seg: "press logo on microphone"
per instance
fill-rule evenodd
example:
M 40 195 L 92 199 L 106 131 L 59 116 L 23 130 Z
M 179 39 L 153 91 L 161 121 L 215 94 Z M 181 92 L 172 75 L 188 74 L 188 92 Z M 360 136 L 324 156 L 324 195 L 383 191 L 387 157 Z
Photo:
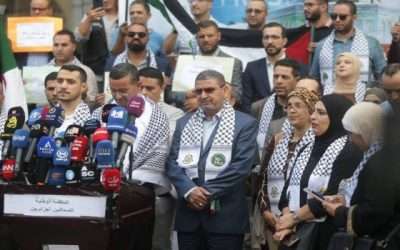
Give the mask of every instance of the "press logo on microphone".
M 17 127 L 17 120 L 16 116 L 11 116 L 7 121 L 7 125 L 6 123 L 7 128 L 14 129 Z
M 54 148 L 52 146 L 50 142 L 46 142 L 46 144 L 44 146 L 39 148 L 40 151 L 45 154 L 52 154 L 54 152 Z
M 122 111 L 112 110 L 112 112 L 111 112 L 110 116 L 114 118 L 121 119 L 124 117 L 124 112 Z

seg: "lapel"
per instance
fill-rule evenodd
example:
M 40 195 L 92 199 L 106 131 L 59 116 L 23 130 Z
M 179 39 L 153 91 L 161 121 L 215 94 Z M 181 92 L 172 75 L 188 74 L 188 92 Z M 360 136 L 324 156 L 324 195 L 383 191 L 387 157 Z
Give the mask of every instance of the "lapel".
M 262 58 L 260 61 L 260 63 L 258 65 L 258 74 L 257 74 L 260 81 L 262 83 L 260 91 L 261 89 L 263 96 L 266 96 L 271 94 L 270 84 L 270 80 L 268 76 L 267 69 L 266 58 Z

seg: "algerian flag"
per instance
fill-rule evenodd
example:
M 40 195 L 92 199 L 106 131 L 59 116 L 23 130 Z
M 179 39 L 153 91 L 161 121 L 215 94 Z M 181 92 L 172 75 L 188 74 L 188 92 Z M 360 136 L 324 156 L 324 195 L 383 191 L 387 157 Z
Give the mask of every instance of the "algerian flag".
M 4 29 L 3 19 L 0 17 L 0 65 L 1 81 L 3 89 L 4 99 L 1 112 L 3 114 L 7 114 L 8 110 L 12 107 L 19 106 L 23 108 L 27 115 L 27 105 L 23 83 L 21 73 L 16 64 L 16 62 L 10 47 L 9 42 Z

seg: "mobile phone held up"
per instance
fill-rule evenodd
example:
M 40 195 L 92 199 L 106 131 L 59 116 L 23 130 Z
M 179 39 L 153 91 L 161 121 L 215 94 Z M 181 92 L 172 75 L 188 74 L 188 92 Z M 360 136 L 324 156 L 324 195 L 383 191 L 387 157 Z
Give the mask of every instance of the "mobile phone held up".
M 93 0 L 93 9 L 94 9 L 98 8 L 103 7 L 103 0 Z
M 324 202 L 325 200 L 322 194 L 316 192 L 311 190 L 310 189 L 306 187 L 306 188 L 303 189 L 304 191 L 312 197 L 320 201 L 320 202 Z

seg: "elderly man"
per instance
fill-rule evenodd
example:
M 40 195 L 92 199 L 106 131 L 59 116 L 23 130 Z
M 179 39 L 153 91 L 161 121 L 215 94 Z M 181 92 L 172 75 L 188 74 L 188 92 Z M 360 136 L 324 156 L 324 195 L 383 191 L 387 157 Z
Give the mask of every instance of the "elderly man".
M 201 107 L 194 113 L 187 114 L 178 121 L 174 136 L 170 155 L 167 161 L 167 173 L 178 193 L 178 206 L 176 215 L 175 226 L 178 233 L 179 250 L 191 250 L 204 249 L 202 244 L 206 244 L 205 249 L 242 249 L 244 233 L 249 230 L 249 221 L 244 182 L 249 174 L 256 155 L 256 138 L 257 124 L 255 120 L 249 116 L 237 111 L 224 99 L 227 89 L 223 75 L 213 70 L 207 70 L 200 73 L 195 80 L 195 91 Z

